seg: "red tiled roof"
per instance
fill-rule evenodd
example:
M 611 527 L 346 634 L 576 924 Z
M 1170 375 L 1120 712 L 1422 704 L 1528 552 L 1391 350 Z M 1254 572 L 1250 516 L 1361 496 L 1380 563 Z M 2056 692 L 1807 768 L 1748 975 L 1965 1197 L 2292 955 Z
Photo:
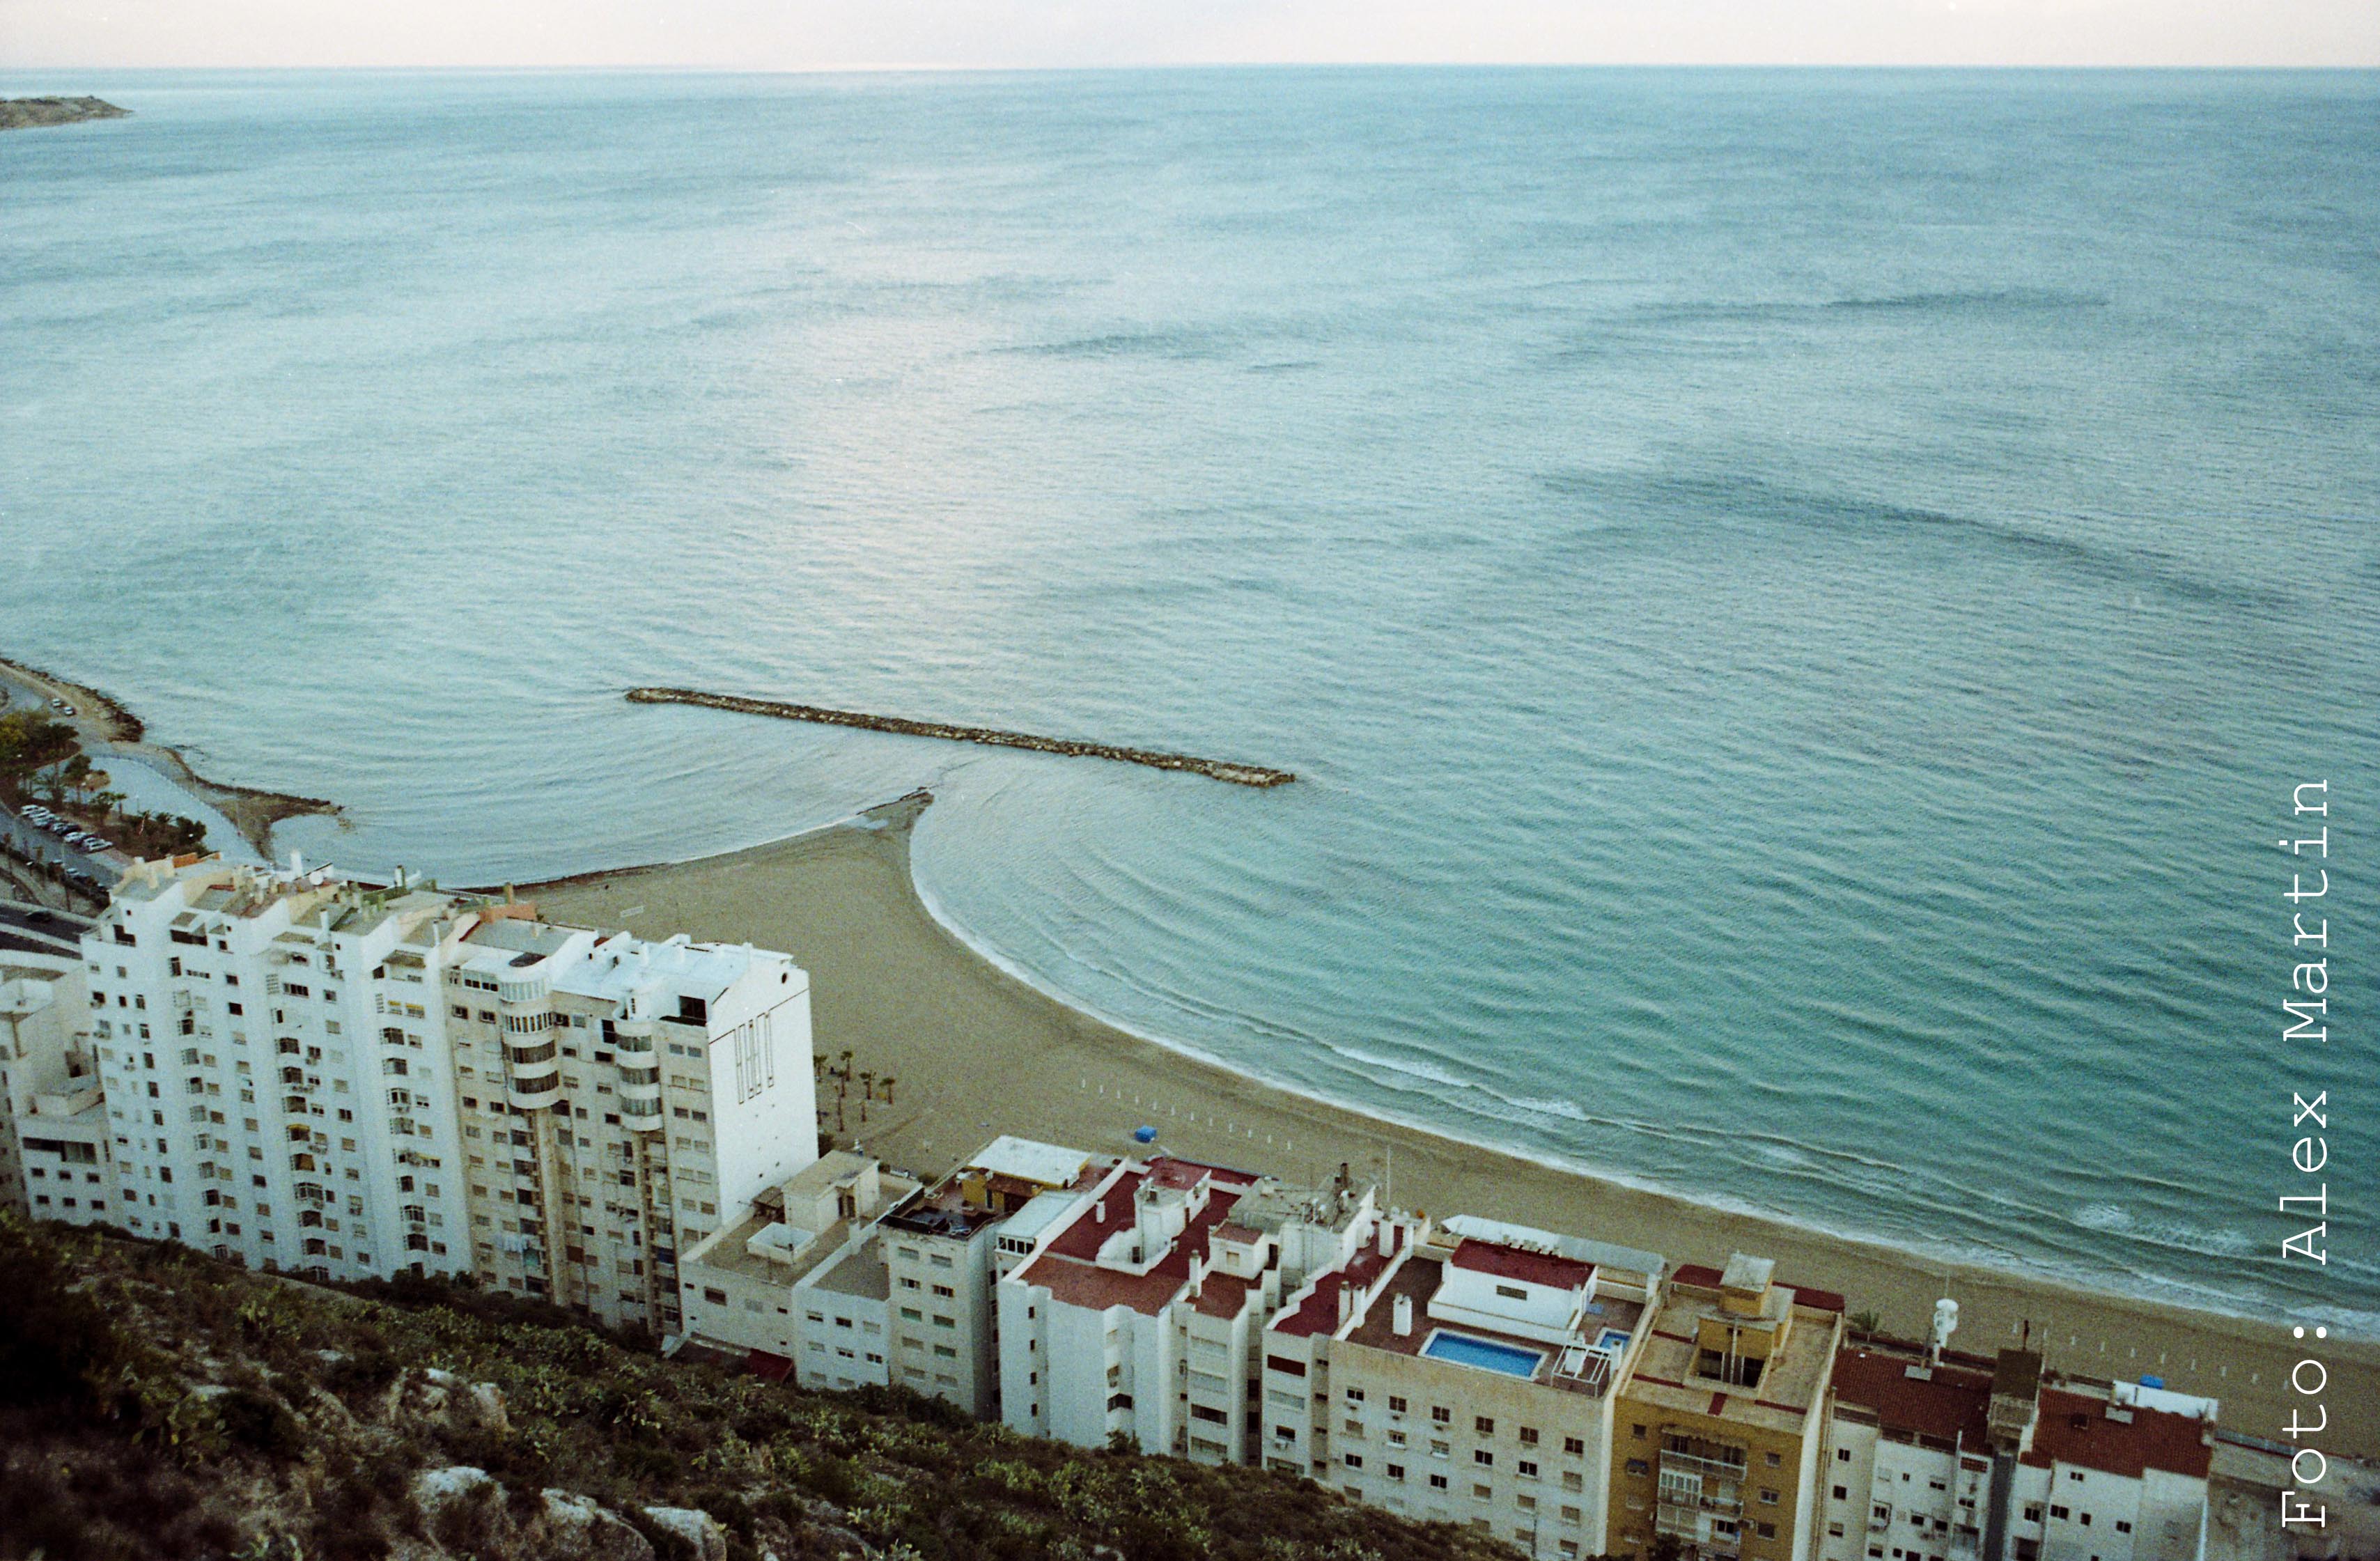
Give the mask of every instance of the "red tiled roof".
M 1907 1375 L 1912 1360 L 1904 1356 L 1846 1348 L 1838 1353 L 1833 1377 L 1839 1401 L 1873 1411 L 1884 1426 L 1975 1447 L 1985 1446 L 1992 1375 L 1937 1365 L 1927 1381 Z
M 1209 1232 L 1225 1221 L 1253 1177 L 1184 1162 L 1160 1158 L 1145 1172 L 1127 1172 L 1113 1183 L 1096 1206 L 1106 1210 L 1103 1222 L 1086 1210 L 1047 1245 L 1043 1253 L 1017 1273 L 1022 1281 L 1049 1288 L 1053 1300 L 1098 1311 L 1123 1305 L 1152 1316 L 1179 1295 L 1187 1282 L 1192 1253 L 1205 1254 Z M 1207 1203 L 1148 1273 L 1138 1274 L 1100 1267 L 1093 1261 L 1103 1243 L 1118 1231 L 1130 1228 L 1135 1218 L 1135 1199 L 1143 1181 L 1160 1178 L 1165 1185 L 1187 1186 L 1210 1174 L 1214 1183 Z
M 1562 1289 L 1575 1289 L 1586 1285 L 1594 1274 L 1594 1264 L 1585 1262 L 1466 1238 L 1458 1243 L 1449 1262 L 1452 1266 L 1501 1277 Z
M 1086 1207 L 1064 1230 L 1048 1243 L 1046 1254 L 1090 1261 L 1110 1235 L 1134 1223 L 1135 1199 L 1146 1173 L 1130 1170 L 1116 1179 L 1092 1206 Z M 1104 1218 L 1095 1217 L 1094 1209 L 1104 1210 Z
M 1194 1306 L 1200 1315 L 1226 1319 L 1236 1317 L 1245 1308 L 1247 1295 L 1256 1286 L 1256 1281 L 1241 1276 L 1210 1272 L 1204 1279 Z
M 1795 1304 L 1813 1309 L 1840 1314 L 1846 1310 L 1846 1299 L 1839 1293 L 1795 1286 L 1788 1286 L 1793 1292 Z
M 1717 1289 L 1720 1287 L 1723 1276 L 1719 1269 L 1695 1264 L 1680 1265 L 1672 1274 L 1673 1283 L 1702 1288 Z
M 1261 1238 L 1261 1233 L 1256 1229 L 1230 1222 L 1225 1222 L 1214 1227 L 1212 1238 L 1245 1245 L 1253 1244 Z
M 2031 1467 L 2048 1467 L 2054 1462 L 2138 1479 L 2145 1469 L 2153 1468 L 2203 1479 L 2208 1474 L 2212 1450 L 2202 1436 L 2201 1421 L 2191 1416 L 2136 1407 L 2130 1423 L 2107 1419 L 2107 1400 L 2046 1386 L 2041 1393 L 2032 1450 L 2022 1460 Z

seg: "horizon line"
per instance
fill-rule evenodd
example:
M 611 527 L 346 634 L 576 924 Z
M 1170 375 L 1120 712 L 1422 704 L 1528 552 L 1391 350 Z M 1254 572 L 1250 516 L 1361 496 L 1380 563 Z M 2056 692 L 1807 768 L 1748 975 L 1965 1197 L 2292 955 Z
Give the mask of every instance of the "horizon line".
M 481 75 L 648 74 L 749 76 L 957 75 L 1038 75 L 1245 70 L 1664 71 L 1997 72 L 2013 74 L 2270 74 L 2380 75 L 2380 58 L 2368 63 L 2322 64 L 2271 62 L 2191 63 L 1726 60 L 1625 61 L 1459 60 L 1238 60 L 1038 64 L 871 63 L 760 66 L 695 62 L 231 64 L 183 65 L 78 63 L 66 65 L 20 65 L 0 60 L 0 76 L 80 72 L 127 74 L 423 74 Z

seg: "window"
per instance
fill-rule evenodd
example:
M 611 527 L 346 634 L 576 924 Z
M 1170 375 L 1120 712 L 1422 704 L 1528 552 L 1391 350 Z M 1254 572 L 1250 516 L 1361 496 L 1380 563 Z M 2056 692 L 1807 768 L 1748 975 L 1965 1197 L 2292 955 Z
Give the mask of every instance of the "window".
M 1403 1396 L 1392 1396 L 1388 1399 L 1388 1405 L 1390 1414 L 1402 1414 L 1407 1411 L 1407 1401 Z
M 1491 1417 L 1475 1417 L 1475 1432 L 1478 1434 L 1484 1436 L 1493 1435 L 1495 1432 L 1495 1421 Z
M 1452 1420 L 1452 1411 L 1451 1408 L 1442 1406 L 1431 1406 L 1431 1418 L 1433 1422 L 1439 1424 L 1451 1424 Z
M 1492 1467 L 1494 1463 L 1494 1453 L 1486 1449 L 1475 1449 L 1474 1455 L 1475 1464 L 1483 1467 Z
M 1847 1462 L 1851 1461 L 1852 1454 L 1848 1448 L 1839 1448 L 1837 1454 L 1838 1461 Z

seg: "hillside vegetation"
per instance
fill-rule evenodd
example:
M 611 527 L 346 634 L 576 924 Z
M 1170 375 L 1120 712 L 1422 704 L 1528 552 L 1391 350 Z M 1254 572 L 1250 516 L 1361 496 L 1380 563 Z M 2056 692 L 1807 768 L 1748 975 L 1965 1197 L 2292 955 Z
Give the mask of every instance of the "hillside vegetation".
M 1274 1561 L 1485 1561 L 1516 1553 L 1469 1531 L 1406 1522 L 1285 1476 L 1032 1441 L 908 1393 L 812 1394 L 700 1365 L 665 1360 L 558 1312 L 428 1281 L 334 1290 L 252 1274 L 178 1246 L 0 1216 L 0 1556 L 50 1560 L 235 1556 L 249 1560 L 546 1556 L 606 1561 L 883 1556 Z

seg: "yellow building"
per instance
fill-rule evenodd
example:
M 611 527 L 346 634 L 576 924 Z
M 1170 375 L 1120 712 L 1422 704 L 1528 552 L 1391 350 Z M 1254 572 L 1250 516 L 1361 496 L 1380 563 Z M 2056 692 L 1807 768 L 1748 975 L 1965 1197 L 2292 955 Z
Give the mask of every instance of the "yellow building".
M 1841 1296 L 1775 1283 L 1772 1262 L 1736 1253 L 1723 1273 L 1697 1265 L 1679 1268 L 1664 1294 L 1641 1355 L 1622 1385 L 1612 1435 L 1611 1494 L 1605 1548 L 1612 1554 L 1646 1554 L 1656 1534 L 1674 1535 L 1691 1556 L 1767 1561 L 1807 1561 L 1814 1553 L 1828 1389 L 1843 1327 Z

